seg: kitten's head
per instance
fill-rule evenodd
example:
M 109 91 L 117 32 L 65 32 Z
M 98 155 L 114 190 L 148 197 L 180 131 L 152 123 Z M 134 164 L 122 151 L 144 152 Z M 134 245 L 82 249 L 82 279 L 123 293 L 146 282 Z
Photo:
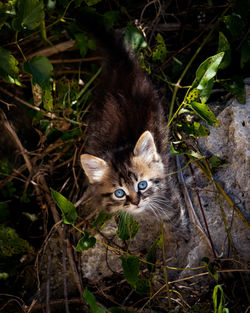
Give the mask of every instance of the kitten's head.
M 87 177 L 94 190 L 94 197 L 98 198 L 100 202 L 101 208 L 110 212 L 115 212 L 119 210 L 125 211 L 131 214 L 141 213 L 145 210 L 149 210 L 154 211 L 161 206 L 164 199 L 163 193 L 165 184 L 164 165 L 160 156 L 157 151 L 152 134 L 146 130 L 140 137 L 128 159 L 121 164 L 113 164 L 111 160 L 106 160 L 87 154 L 81 155 L 81 163 Z

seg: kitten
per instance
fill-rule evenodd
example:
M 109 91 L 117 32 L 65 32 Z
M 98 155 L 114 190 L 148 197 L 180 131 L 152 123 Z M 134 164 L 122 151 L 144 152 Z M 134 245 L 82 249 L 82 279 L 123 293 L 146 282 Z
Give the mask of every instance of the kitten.
M 100 28 L 92 23 L 97 40 L 104 52 L 105 58 L 102 75 L 91 111 L 88 123 L 87 140 L 84 153 L 80 157 L 80 162 L 89 182 L 87 194 L 91 196 L 88 204 L 94 209 L 105 210 L 111 213 L 121 210 L 133 214 L 150 211 L 157 215 L 163 210 L 170 219 L 174 212 L 168 212 L 166 188 L 166 167 L 167 163 L 166 142 L 166 122 L 162 105 L 159 100 L 158 96 L 132 52 L 124 45 L 123 40 L 109 31 Z

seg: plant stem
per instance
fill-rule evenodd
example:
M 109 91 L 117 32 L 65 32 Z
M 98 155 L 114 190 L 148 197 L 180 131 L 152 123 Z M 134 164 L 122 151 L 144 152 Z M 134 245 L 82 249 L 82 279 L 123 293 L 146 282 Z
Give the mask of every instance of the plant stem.
M 182 80 L 186 74 L 193 62 L 194 61 L 201 50 L 205 45 L 208 41 L 213 33 L 217 27 L 221 18 L 225 15 L 229 8 L 228 6 L 223 12 L 221 16 L 217 20 L 217 21 L 206 37 L 196 51 L 185 68 L 180 77 L 175 85 L 171 101 L 169 114 L 168 123 L 168 128 L 171 123 L 173 119 L 172 116 L 177 93 L 180 88 L 180 85 Z M 177 112 L 179 110 L 178 108 Z

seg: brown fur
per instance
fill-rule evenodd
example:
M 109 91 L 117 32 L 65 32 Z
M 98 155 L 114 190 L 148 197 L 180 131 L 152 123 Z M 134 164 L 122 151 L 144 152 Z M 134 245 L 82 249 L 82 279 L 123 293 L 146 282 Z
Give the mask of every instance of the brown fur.
M 85 149 L 85 153 L 81 156 L 81 163 L 89 182 L 88 189 L 85 196 L 90 198 L 89 204 L 94 209 L 112 211 L 123 210 L 130 213 L 138 213 L 149 210 L 155 214 L 162 212 L 170 219 L 174 216 L 172 210 L 168 210 L 166 190 L 165 170 L 167 162 L 166 151 L 166 133 L 164 112 L 157 94 L 131 52 L 126 49 L 121 40 L 110 33 L 105 32 L 104 36 L 109 42 L 109 46 L 101 80 L 97 90 L 94 103 L 91 109 Z M 139 190 L 138 184 L 146 180 L 148 187 L 144 190 Z M 123 197 L 117 198 L 114 192 L 119 189 L 125 193 Z M 104 44 L 102 37 L 101 43 Z

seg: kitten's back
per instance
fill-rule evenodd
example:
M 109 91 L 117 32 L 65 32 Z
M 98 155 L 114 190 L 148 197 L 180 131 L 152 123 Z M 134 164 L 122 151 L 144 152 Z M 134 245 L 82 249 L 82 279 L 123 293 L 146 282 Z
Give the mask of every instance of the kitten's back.
M 102 157 L 112 152 L 117 152 L 125 150 L 132 151 L 138 139 L 144 131 L 149 130 L 154 137 L 158 152 L 165 153 L 165 146 L 164 141 L 166 137 L 164 123 L 165 122 L 163 110 L 157 94 L 154 90 L 152 86 L 138 62 L 135 56 L 125 45 L 122 37 L 116 35 L 113 31 L 105 29 L 100 19 L 96 19 L 90 14 L 86 14 L 83 22 L 95 37 L 104 57 L 102 75 L 96 90 L 94 102 L 91 108 L 91 112 L 88 127 L 88 138 L 85 149 L 87 153 Z

